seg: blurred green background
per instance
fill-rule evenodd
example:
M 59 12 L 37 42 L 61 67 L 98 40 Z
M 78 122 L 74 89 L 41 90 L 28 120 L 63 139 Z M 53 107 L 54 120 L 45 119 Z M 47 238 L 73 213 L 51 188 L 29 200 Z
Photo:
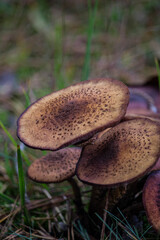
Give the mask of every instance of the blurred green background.
M 8 113 L 5 112 L 6 108 L 17 116 L 25 109 L 24 90 L 29 94 L 31 102 L 40 97 L 53 91 L 64 87 L 72 83 L 90 78 L 105 77 L 110 77 L 119 79 L 127 83 L 136 84 L 143 84 L 147 79 L 156 73 L 155 62 L 155 58 L 159 59 L 160 55 L 160 25 L 159 20 L 160 3 L 158 0 L 146 1 L 92 1 L 87 3 L 87 1 L 70 1 L 24 0 L 20 1 L 12 0 L 0 0 L 0 87 L 0 103 L 2 103 L 0 111 L 0 117 L 9 127 L 12 121 L 8 117 Z M 14 93 L 23 100 L 18 103 L 18 99 L 10 101 Z
M 121 0 L 114 1 L 96 0 L 89 1 L 81 0 L 61 0 L 57 1 L 45 0 L 0 0 L 0 120 L 12 136 L 15 141 L 18 142 L 16 135 L 16 122 L 18 117 L 26 108 L 31 103 L 37 99 L 56 90 L 63 88 L 73 83 L 93 78 L 109 77 L 121 80 L 129 85 L 142 85 L 149 79 L 157 76 L 155 63 L 155 59 L 160 60 L 160 0 L 155 0 L 127 1 Z M 1 123 L 0 132 L 0 193 L 4 194 L 15 199 L 19 193 L 17 182 L 15 165 L 14 163 L 16 150 L 11 141 L 11 137 L 2 128 Z M 32 161 L 35 157 L 43 155 L 39 151 L 27 149 L 28 158 Z M 11 211 L 11 206 L 6 206 L 6 201 L 0 201 L 4 205 L 0 211 L 1 217 Z M 31 199 L 41 195 L 35 192 L 35 196 L 33 196 L 33 185 L 29 181 L 28 191 Z M 55 197 L 61 191 L 59 188 L 54 191 Z M 64 191 L 68 191 L 68 186 L 62 186 Z M 11 230 L 16 229 L 12 225 Z

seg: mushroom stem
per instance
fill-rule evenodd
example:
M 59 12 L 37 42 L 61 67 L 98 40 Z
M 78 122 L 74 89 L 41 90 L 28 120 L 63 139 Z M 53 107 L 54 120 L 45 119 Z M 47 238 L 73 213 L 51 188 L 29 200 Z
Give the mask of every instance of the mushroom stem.
M 101 186 L 93 186 L 91 196 L 89 207 L 89 214 L 93 221 L 97 222 L 98 217 L 95 214 L 95 213 L 99 215 L 101 217 L 103 217 L 103 215 L 106 203 L 106 199 L 107 187 Z
M 103 223 L 98 217 L 99 216 L 103 219 L 104 215 L 104 211 L 105 207 L 109 204 L 106 205 L 106 195 L 108 191 L 107 192 L 107 187 L 97 185 L 92 187 L 91 197 L 89 205 L 89 209 L 88 213 L 91 220 L 89 223 L 89 229 L 92 234 L 98 239 L 99 239 L 101 234 Z M 98 216 L 97 215 L 98 213 Z
M 74 200 L 77 211 L 78 216 L 82 216 L 84 215 L 84 211 L 83 204 L 82 202 L 80 189 L 77 183 L 74 178 L 70 178 L 66 180 L 70 183 L 70 184 L 72 187 L 72 188 L 74 195 Z

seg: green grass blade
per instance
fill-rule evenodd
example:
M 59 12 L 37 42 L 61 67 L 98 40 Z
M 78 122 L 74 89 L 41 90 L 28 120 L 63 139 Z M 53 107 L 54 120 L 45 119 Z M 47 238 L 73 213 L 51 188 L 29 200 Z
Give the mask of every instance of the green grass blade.
M 23 91 L 25 98 L 25 108 L 29 107 L 31 104 L 28 92 L 24 91 L 26 90 L 24 88 Z
M 24 219 L 26 224 L 30 225 L 29 215 L 25 205 L 25 182 L 23 168 L 21 153 L 20 147 L 21 146 L 17 145 L 17 157 L 18 167 L 18 171 L 19 187 L 20 195 L 21 207 L 22 211 L 24 214 Z
M 111 233 L 115 236 L 117 240 L 119 240 L 119 237 L 117 235 L 109 225 L 96 213 L 95 213 L 98 218 L 102 221 L 109 230 L 110 232 Z
M 74 226 L 78 233 L 79 232 L 80 233 L 84 240 L 90 240 L 90 238 L 86 230 L 87 229 L 84 229 L 79 220 L 78 223 L 77 221 L 78 227 L 75 223 Z
M 15 203 L 15 200 L 7 196 L 6 194 L 0 193 L 0 198 L 6 202 L 9 203 Z
M 17 143 L 9 132 L 4 125 L 0 119 L 0 126 L 6 134 L 12 143 L 16 148 L 17 144 Z
M 140 237 L 141 240 L 143 238 L 144 240 L 144 236 L 152 227 L 153 226 L 149 226 Z
M 128 231 L 132 231 L 130 232 L 137 237 L 136 234 L 131 226 L 123 214 L 120 210 L 119 208 L 118 210 L 119 212 L 123 218 L 126 223 L 125 227 L 126 227 L 130 230 Z
M 98 0 L 96 0 L 93 10 L 92 7 L 91 0 L 89 0 L 88 3 L 89 15 L 89 19 L 87 35 L 87 39 L 86 52 L 85 56 L 84 65 L 83 67 L 81 81 L 87 80 L 89 76 L 90 72 L 90 63 L 91 53 L 91 49 L 92 37 L 93 37 L 95 21 L 97 9 L 98 7 Z
M 138 233 L 134 231 L 134 230 L 129 223 L 121 211 L 118 209 L 118 210 L 123 218 L 125 220 L 123 221 L 121 220 L 117 217 L 108 211 L 104 210 L 108 213 L 109 216 L 113 218 L 116 222 L 116 223 L 120 223 L 124 226 L 126 226 L 124 227 L 128 230 L 126 231 L 125 229 L 126 233 L 128 231 L 134 236 L 138 239 L 142 239 L 138 237 L 140 236 L 136 234 Z
M 7 129 L 4 125 L 0 119 L 0 126 L 6 134 L 14 146 L 17 147 L 17 143 Z M 21 153 L 23 158 L 24 158 L 25 161 L 28 166 L 30 165 L 30 162 L 28 158 L 24 152 Z
M 11 167 L 8 155 L 7 156 L 8 150 L 7 141 L 4 146 L 4 151 L 5 155 L 4 159 L 5 157 L 5 168 L 6 172 L 12 183 L 14 183 L 14 177 L 13 179 L 14 173 L 14 168 Z
M 155 59 L 155 62 L 158 76 L 159 88 L 160 91 L 160 66 L 157 59 Z

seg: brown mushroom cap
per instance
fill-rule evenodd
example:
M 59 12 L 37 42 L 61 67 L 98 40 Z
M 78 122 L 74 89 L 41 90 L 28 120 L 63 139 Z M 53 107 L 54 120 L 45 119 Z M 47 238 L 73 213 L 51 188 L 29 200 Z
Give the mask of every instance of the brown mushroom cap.
M 139 118 L 145 119 L 146 119 L 146 118 L 156 122 L 160 124 L 160 115 L 158 114 L 143 115 L 137 114 L 126 114 L 124 118 L 123 117 L 122 121 L 126 121 L 136 119 L 141 119 Z
M 159 156 L 160 152 L 160 126 L 159 124 L 148 119 L 137 119 L 123 122 L 112 128 L 95 141 L 93 145 L 87 145 L 83 150 L 79 161 L 77 165 L 76 173 L 79 179 L 87 183 L 92 184 L 111 186 L 118 185 L 122 183 L 127 183 L 135 180 L 142 175 L 150 170 L 155 163 Z
M 160 232 L 160 171 L 154 171 L 148 177 L 143 190 L 143 202 L 148 218 L 149 221 L 158 232 Z
M 76 146 L 81 147 L 83 147 L 87 145 L 94 144 L 94 143 L 96 140 L 97 139 L 101 137 L 104 133 L 111 129 L 112 128 L 106 128 L 106 129 L 97 133 L 91 138 L 87 139 L 89 140 L 83 141 L 81 142 L 76 145 Z
M 56 150 L 92 137 L 95 133 L 114 125 L 120 121 L 125 114 L 129 99 L 129 92 L 127 87 L 121 82 L 116 80 L 107 79 L 97 79 L 78 83 L 69 87 L 53 93 L 40 99 L 31 105 L 20 117 L 17 124 L 18 125 L 17 134 L 21 141 L 30 147 L 51 150 Z
M 79 159 L 81 152 L 81 148 L 75 147 L 71 148 L 67 148 L 52 152 L 34 161 L 30 166 L 28 170 L 28 175 L 32 180 L 37 182 L 46 183 L 61 182 L 71 177 L 76 174 L 75 173 L 76 165 Z

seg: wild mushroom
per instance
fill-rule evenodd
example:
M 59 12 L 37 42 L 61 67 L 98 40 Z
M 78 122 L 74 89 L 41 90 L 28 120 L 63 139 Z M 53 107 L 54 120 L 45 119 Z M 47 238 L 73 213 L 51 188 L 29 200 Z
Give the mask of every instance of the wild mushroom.
M 157 123 L 148 119 L 133 119 L 135 120 L 125 121 L 120 123 L 116 126 L 105 132 L 101 137 L 96 139 L 94 143 L 90 145 L 86 145 L 83 150 L 81 156 L 77 165 L 76 174 L 80 180 L 86 183 L 93 185 L 93 189 L 91 199 L 89 210 L 90 216 L 96 221 L 93 213 L 98 212 L 99 215 L 103 212 L 105 199 L 106 187 L 118 186 L 121 184 L 127 184 L 134 181 L 150 171 L 152 167 L 156 162 L 160 154 L 160 125 Z M 103 205 L 99 204 L 103 201 Z M 97 194 L 98 190 L 100 192 Z
M 103 79 L 96 79 L 82 82 L 53 93 L 40 99 L 31 105 L 20 117 L 17 124 L 18 125 L 17 134 L 20 140 L 30 147 L 34 148 L 52 150 L 57 150 L 63 147 L 88 139 L 98 132 L 108 127 L 114 126 L 116 124 L 122 119 L 125 114 L 129 99 L 129 92 L 127 87 L 120 81 L 102 78 Z
M 143 189 L 143 202 L 148 218 L 149 222 L 151 223 L 155 230 L 159 232 L 160 234 L 160 171 L 153 171 L 149 176 L 147 179 L 147 180 Z
M 72 178 L 75 174 L 76 165 L 79 159 L 81 152 L 81 148 L 75 147 L 71 148 L 67 148 L 52 152 L 44 156 L 39 159 L 36 159 L 30 166 L 28 170 L 28 177 L 34 181 L 36 182 L 45 183 L 57 183 L 62 182 L 66 180 L 71 184 L 75 198 L 75 202 L 77 209 L 78 213 L 82 213 L 83 209 L 80 190 L 75 180 Z
M 135 180 L 149 171 L 158 159 L 160 152 L 160 126 L 159 124 L 148 119 L 137 119 L 133 120 L 122 122 L 105 133 L 99 138 L 91 145 L 87 145 L 83 150 L 79 161 L 77 167 L 76 174 L 80 180 L 87 183 L 105 186 L 113 186 L 134 181 Z
M 154 101 L 154 97 L 153 99 L 152 96 L 144 90 L 138 89 L 137 88 L 133 89 L 131 87 L 130 92 L 130 100 L 125 117 L 123 118 L 126 120 L 130 120 L 134 118 L 148 118 L 155 121 L 160 122 L 160 114 L 158 113 L 158 109 Z
M 36 160 L 32 163 L 28 169 L 28 175 L 32 180 L 36 182 L 51 183 L 58 183 L 70 178 L 75 175 L 75 169 L 81 153 L 81 148 L 75 147 L 71 148 L 65 148 L 57 151 L 51 152 L 48 154 Z

